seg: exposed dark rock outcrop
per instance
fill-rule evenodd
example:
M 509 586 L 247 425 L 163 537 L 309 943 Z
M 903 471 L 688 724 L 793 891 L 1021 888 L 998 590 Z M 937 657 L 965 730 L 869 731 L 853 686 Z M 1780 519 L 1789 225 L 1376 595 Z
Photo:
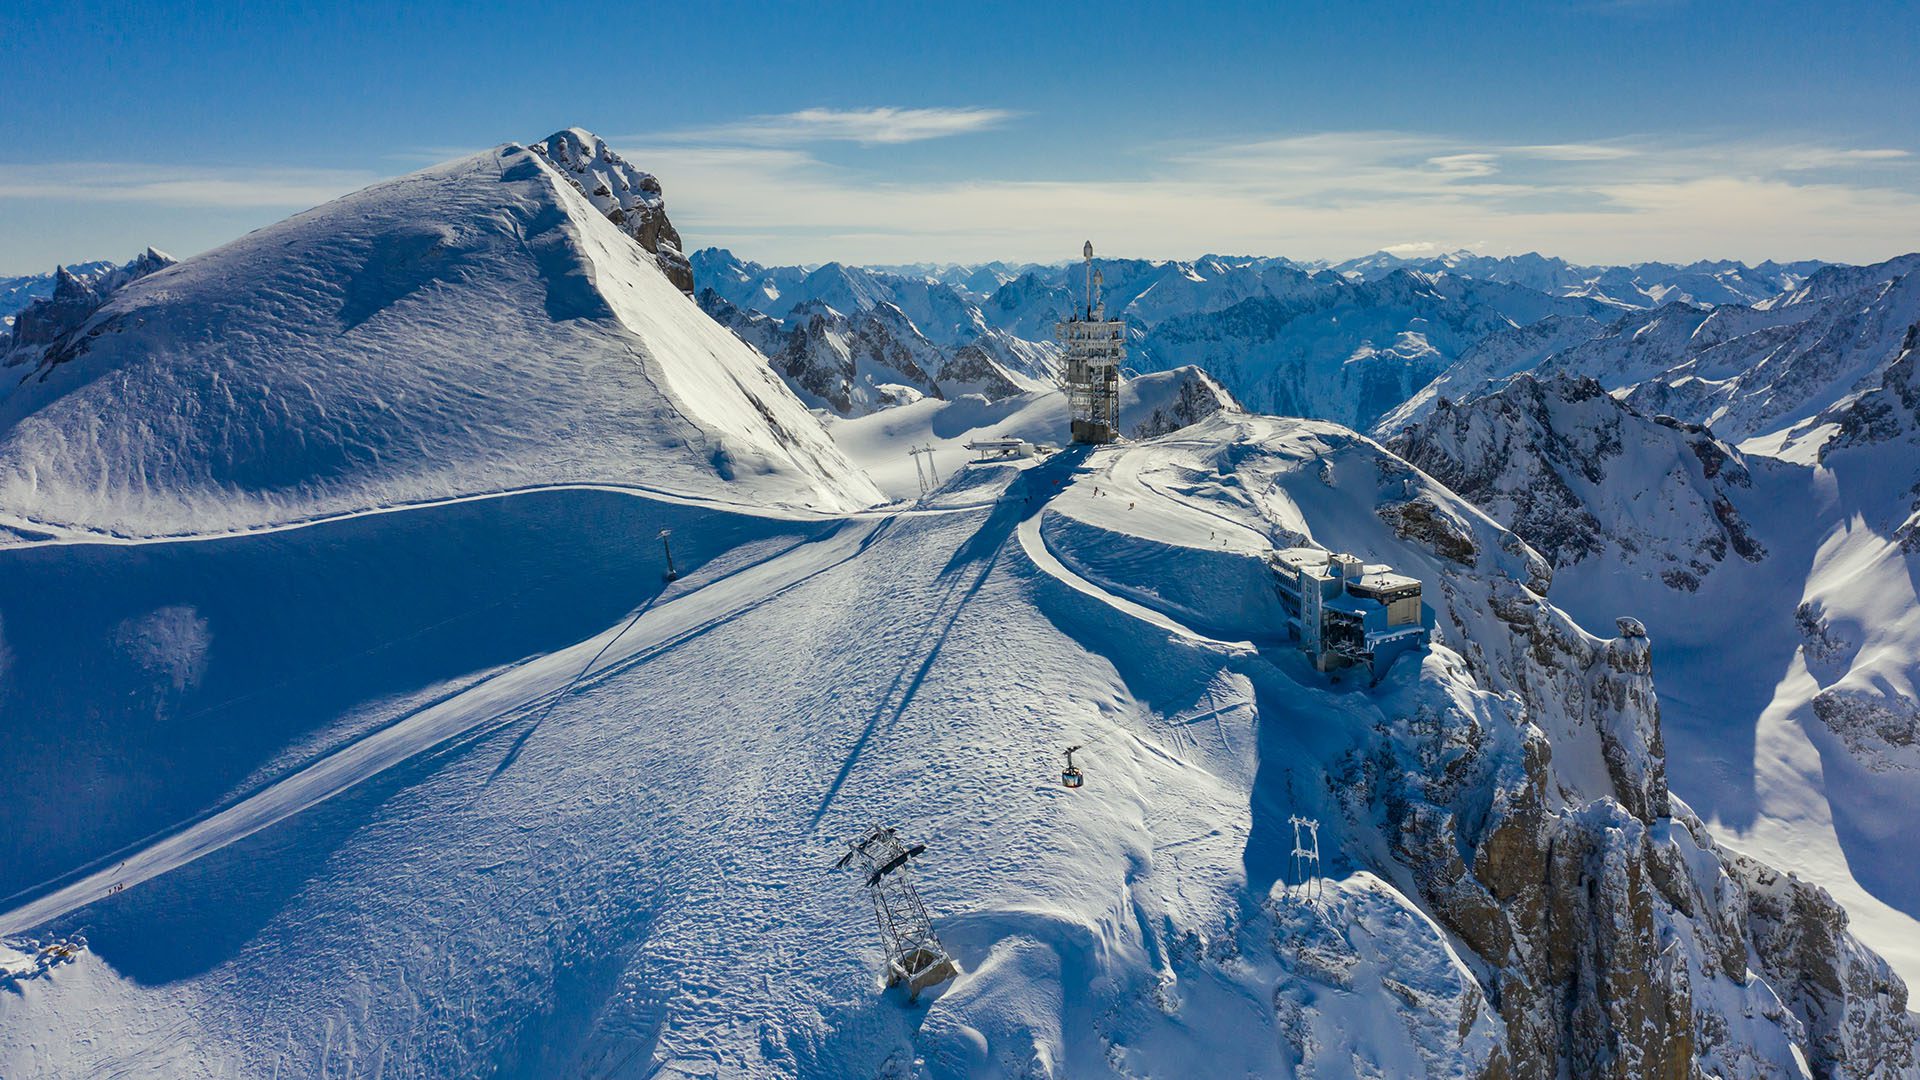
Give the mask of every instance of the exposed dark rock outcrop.
M 611 221 L 653 255 L 662 270 L 679 289 L 691 296 L 695 287 L 691 265 L 681 249 L 682 239 L 668 217 L 661 185 L 655 177 L 631 165 L 597 136 L 576 127 L 558 132 L 528 148 L 544 157 Z
M 83 354 L 91 337 L 103 331 L 103 327 L 85 328 L 89 320 L 116 292 L 132 283 L 176 263 L 176 259 L 149 247 L 138 256 L 121 267 L 90 277 L 80 277 L 63 266 L 56 268 L 53 296 L 36 300 L 17 313 L 10 336 L 0 336 L 0 367 L 31 365 L 43 376 L 57 365 Z

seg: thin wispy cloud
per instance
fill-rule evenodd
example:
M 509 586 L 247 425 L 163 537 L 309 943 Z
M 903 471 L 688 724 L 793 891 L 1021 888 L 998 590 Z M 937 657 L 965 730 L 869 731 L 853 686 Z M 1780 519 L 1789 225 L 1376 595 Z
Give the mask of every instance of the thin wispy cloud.
M 1505 149 L 1509 154 L 1555 161 L 1610 161 L 1634 156 L 1638 151 L 1630 147 L 1601 143 L 1567 143 L 1563 144 L 1543 144 L 1514 146 Z
M 1104 237 L 1111 250 L 1154 256 L 1190 255 L 1209 250 L 1336 258 L 1403 244 L 1434 250 L 1547 251 L 1594 263 L 1708 256 L 1877 259 L 1920 231 L 1920 157 L 1903 147 L 1819 145 L 1807 140 L 1641 138 L 1555 144 L 1488 144 L 1430 134 L 1387 131 L 1322 132 L 1163 147 L 1143 172 L 1093 179 L 992 178 L 906 181 L 882 172 L 883 154 L 832 163 L 805 144 L 830 139 L 903 142 L 990 123 L 949 117 L 991 110 L 892 110 L 826 114 L 795 123 L 813 136 L 775 138 L 771 117 L 728 126 L 728 138 L 693 139 L 685 132 L 615 139 L 616 145 L 665 184 L 674 219 L 689 242 L 738 245 L 754 257 L 794 262 L 1025 259 L 1050 259 L 1088 234 Z M 380 178 L 358 170 L 74 162 L 0 165 L 0 199 L 290 211 L 322 203 Z
M 1780 160 L 1780 168 L 1790 170 L 1827 169 L 1887 162 L 1900 162 L 1912 156 L 1908 151 L 1890 148 L 1858 149 L 1839 149 L 1815 147 L 1800 147 L 1784 150 Z
M 1876 259 L 1895 254 L 1896 237 L 1920 235 L 1920 160 L 1906 151 L 1764 140 L 1626 139 L 1597 143 L 1490 145 L 1422 133 L 1363 131 L 1283 136 L 1168 149 L 1147 175 L 1068 181 L 1011 178 L 905 182 L 816 157 L 801 149 L 628 144 L 632 158 L 661 177 L 680 230 L 694 243 L 740 244 L 752 257 L 785 261 L 1052 258 L 1087 234 L 1105 237 L 1110 250 L 1157 257 L 1221 251 L 1343 257 L 1392 245 L 1418 244 L 1432 250 L 1547 251 L 1597 263 L 1711 256 Z
M 379 178 L 378 174 L 360 170 L 254 167 L 209 168 L 130 162 L 70 162 L 64 163 L 0 164 L 0 199 L 34 199 L 189 207 L 299 209 L 311 207 L 366 186 Z
M 788 113 L 755 117 L 724 125 L 666 136 L 687 143 L 707 142 L 788 145 L 836 141 L 873 145 L 899 144 L 969 134 L 998 126 L 1015 115 L 1008 110 L 989 108 L 922 108 L 878 107 L 844 110 L 813 108 Z

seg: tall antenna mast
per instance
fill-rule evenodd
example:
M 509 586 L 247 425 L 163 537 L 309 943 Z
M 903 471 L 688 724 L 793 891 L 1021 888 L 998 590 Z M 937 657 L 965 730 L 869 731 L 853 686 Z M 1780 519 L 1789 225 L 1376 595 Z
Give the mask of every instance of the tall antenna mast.
M 1093 257 L 1094 251 L 1092 243 L 1089 239 L 1085 242 L 1083 252 L 1085 263 L 1086 289 L 1085 293 L 1087 300 L 1084 319 L 1090 320 L 1094 319 L 1095 299 L 1095 294 Z
M 1112 443 L 1118 436 L 1118 399 L 1120 367 L 1125 358 L 1125 320 L 1107 320 L 1100 293 L 1104 278 L 1093 262 L 1093 246 L 1090 240 L 1083 245 L 1085 284 L 1085 308 L 1075 305 L 1070 315 L 1056 326 L 1056 337 L 1065 347 L 1063 382 L 1068 393 L 1072 441 L 1084 444 Z

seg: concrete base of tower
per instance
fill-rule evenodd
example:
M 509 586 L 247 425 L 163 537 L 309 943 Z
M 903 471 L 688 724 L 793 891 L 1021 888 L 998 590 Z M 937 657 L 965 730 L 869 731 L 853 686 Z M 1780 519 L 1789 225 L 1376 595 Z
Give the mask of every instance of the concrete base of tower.
M 1077 444 L 1091 444 L 1095 445 L 1106 444 L 1116 441 L 1117 433 L 1111 425 L 1098 421 L 1075 419 L 1071 421 L 1071 440 Z

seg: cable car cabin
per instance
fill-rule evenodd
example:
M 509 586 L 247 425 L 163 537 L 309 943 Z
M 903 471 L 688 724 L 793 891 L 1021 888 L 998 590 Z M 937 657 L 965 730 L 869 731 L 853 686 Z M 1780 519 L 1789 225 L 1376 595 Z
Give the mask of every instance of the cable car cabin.
M 1073 763 L 1073 753 L 1081 749 L 1080 745 L 1065 750 L 1066 766 L 1061 775 L 1062 785 L 1073 790 L 1079 788 L 1084 784 L 1082 772 Z

